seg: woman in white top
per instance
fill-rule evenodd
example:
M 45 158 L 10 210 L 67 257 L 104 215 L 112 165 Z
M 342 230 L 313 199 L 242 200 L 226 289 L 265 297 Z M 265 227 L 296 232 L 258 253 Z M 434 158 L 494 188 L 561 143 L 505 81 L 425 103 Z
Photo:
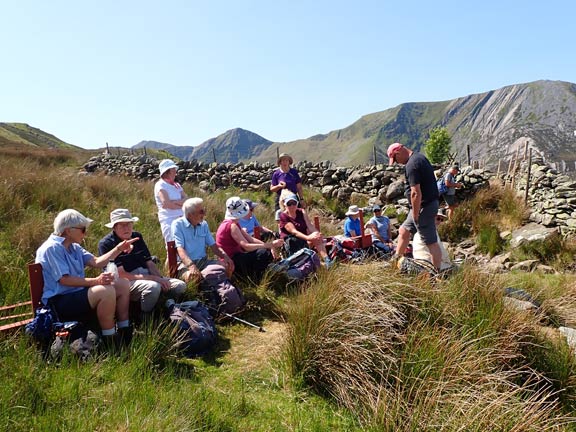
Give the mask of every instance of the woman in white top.
M 156 183 L 154 189 L 154 193 L 156 204 L 158 208 L 158 216 L 163 236 L 166 242 L 173 240 L 171 229 L 172 222 L 183 215 L 182 206 L 187 197 L 181 185 L 175 181 L 178 166 L 172 160 L 168 159 L 164 159 L 159 163 L 160 178 Z

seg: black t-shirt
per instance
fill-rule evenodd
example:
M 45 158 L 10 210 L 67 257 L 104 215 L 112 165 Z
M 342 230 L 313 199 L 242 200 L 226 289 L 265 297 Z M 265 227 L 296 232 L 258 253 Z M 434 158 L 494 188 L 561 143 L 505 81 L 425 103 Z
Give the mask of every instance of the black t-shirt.
M 122 253 L 112 261 L 118 266 L 122 266 L 126 272 L 130 272 L 139 267 L 147 268 L 146 264 L 151 258 L 151 254 L 140 233 L 133 231 L 131 238 L 138 238 L 140 239 L 133 243 L 133 250 L 129 253 Z M 122 241 L 113 231 L 99 241 L 98 249 L 101 256 L 111 250 Z
M 417 152 L 413 152 L 405 166 L 405 173 L 407 181 L 410 187 L 414 186 L 419 184 L 422 192 L 422 198 L 421 205 L 422 207 L 433 201 L 438 200 L 439 196 L 433 167 L 428 160 L 423 154 Z

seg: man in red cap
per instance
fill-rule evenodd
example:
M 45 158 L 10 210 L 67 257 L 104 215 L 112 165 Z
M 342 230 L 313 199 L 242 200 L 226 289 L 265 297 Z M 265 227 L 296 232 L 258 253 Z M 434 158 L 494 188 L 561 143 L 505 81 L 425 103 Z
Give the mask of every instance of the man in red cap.
M 388 146 L 387 154 L 389 158 L 389 165 L 396 163 L 405 165 L 405 174 L 409 187 L 409 195 L 410 209 L 407 220 L 400 226 L 396 255 L 403 256 L 410 240 L 410 235 L 418 232 L 431 253 L 434 266 L 439 270 L 441 262 L 441 250 L 439 246 L 435 223 L 435 219 L 439 206 L 439 196 L 434 171 L 432 166 L 425 156 L 418 152 L 414 152 L 398 142 Z

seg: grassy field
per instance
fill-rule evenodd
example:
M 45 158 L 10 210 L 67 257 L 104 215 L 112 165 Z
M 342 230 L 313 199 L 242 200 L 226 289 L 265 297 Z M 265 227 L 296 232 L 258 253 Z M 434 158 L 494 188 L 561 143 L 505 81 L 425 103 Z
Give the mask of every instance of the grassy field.
M 438 281 L 403 276 L 379 262 L 362 265 L 339 265 L 300 288 L 287 288 L 266 280 L 260 286 L 242 286 L 250 303 L 243 317 L 264 326 L 266 333 L 234 323 L 220 323 L 220 342 L 213 355 L 193 360 L 183 359 L 171 349 L 170 330 L 162 322 L 140 329 L 130 350 L 119 357 L 101 357 L 83 364 L 68 355 L 58 362 L 45 362 L 23 334 L 0 335 L 0 429 L 13 431 L 94 430 L 149 431 L 438 431 L 507 431 L 576 430 L 576 359 L 562 339 L 555 336 L 554 327 L 576 322 L 576 284 L 572 274 L 484 274 L 478 267 L 468 266 L 449 279 Z M 152 196 L 153 184 L 122 177 L 87 176 L 77 173 L 80 162 L 74 153 L 44 151 L 0 154 L 0 305 L 26 299 L 28 288 L 25 266 L 51 231 L 53 218 L 62 209 L 75 208 L 95 220 L 88 232 L 85 248 L 94 252 L 113 208 L 125 207 L 140 218 L 134 228 L 142 233 L 151 250 L 163 259 L 165 254 Z M 506 309 L 501 299 L 504 286 L 521 287 L 542 302 L 541 314 L 532 315 Z M 226 197 L 240 192 L 231 189 L 207 195 L 185 184 L 187 194 L 205 198 L 208 222 L 214 231 L 221 218 Z M 483 219 L 489 224 L 500 224 L 518 209 L 507 210 L 486 201 L 500 191 L 494 191 L 460 212 L 490 212 L 495 215 Z M 255 210 L 262 224 L 274 227 L 271 195 L 252 193 L 246 196 L 262 204 Z M 486 227 L 480 222 L 452 226 L 445 236 L 478 236 Z M 335 203 L 325 203 L 317 194 L 307 192 L 318 214 Z M 324 217 L 322 225 L 330 235 L 337 231 Z M 565 259 L 560 251 L 552 264 L 562 266 Z M 485 247 L 490 253 L 489 235 Z

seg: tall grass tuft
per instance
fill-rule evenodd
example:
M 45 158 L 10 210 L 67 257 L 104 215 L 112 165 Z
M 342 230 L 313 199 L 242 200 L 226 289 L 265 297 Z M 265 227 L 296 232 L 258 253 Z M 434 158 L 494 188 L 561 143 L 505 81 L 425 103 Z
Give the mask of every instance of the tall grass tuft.
M 525 362 L 524 348 L 534 343 L 534 336 L 524 317 L 504 308 L 501 299 L 501 289 L 493 278 L 483 276 L 473 269 L 465 269 L 452 279 L 434 283 L 416 278 L 408 281 L 376 263 L 340 274 L 329 274 L 308 288 L 287 311 L 290 328 L 284 352 L 284 364 L 302 385 L 332 396 L 341 404 L 355 411 L 365 426 L 383 430 L 541 430 L 558 428 L 571 419 L 559 413 L 558 407 L 568 405 L 558 398 L 556 387 L 542 385 L 546 370 L 535 370 L 530 363 Z M 574 377 L 570 369 L 566 376 Z

